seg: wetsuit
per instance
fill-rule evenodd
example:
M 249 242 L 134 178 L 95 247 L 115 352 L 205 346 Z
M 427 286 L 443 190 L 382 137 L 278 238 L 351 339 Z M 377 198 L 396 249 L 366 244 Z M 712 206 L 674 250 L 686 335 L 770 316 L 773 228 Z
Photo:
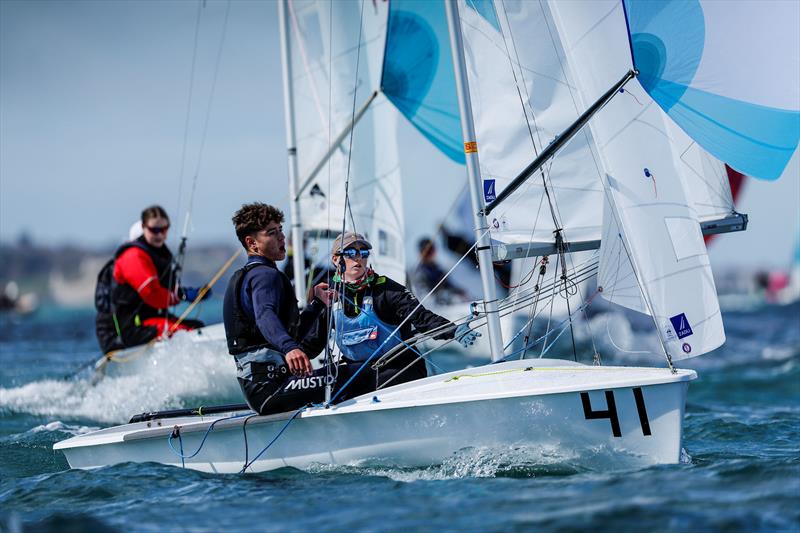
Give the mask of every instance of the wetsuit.
M 177 317 L 168 312 L 168 308 L 180 301 L 175 289 L 177 285 L 172 264 L 172 255 L 166 245 L 158 248 L 149 245 L 143 237 L 121 246 L 115 254 L 111 292 L 111 309 L 109 313 L 98 313 L 96 321 L 98 339 L 104 352 L 147 343 L 172 327 L 177 322 Z M 175 330 L 189 330 L 204 326 L 201 321 L 186 319 Z
M 427 376 L 426 364 L 415 349 L 405 348 L 377 371 L 370 367 L 380 356 L 413 336 L 415 331 L 426 332 L 439 328 L 434 339 L 450 339 L 454 337 L 455 325 L 444 318 L 424 308 L 411 291 L 388 277 L 372 274 L 364 284 L 358 287 L 345 285 L 344 298 L 333 308 L 338 345 L 343 354 L 343 359 L 351 364 L 360 364 L 369 359 L 359 376 L 361 393 L 377 388 L 391 380 L 391 386 Z M 311 327 L 303 340 L 304 349 L 313 352 L 323 348 L 328 335 L 328 312 L 323 312 Z M 410 317 L 393 336 L 392 331 L 410 315 Z

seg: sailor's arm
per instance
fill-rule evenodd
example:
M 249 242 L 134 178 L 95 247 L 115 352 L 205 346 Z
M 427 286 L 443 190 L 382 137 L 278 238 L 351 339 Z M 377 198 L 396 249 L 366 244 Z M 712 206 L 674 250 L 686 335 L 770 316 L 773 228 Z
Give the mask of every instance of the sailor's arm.
M 297 338 L 300 343 L 301 349 L 311 358 L 317 357 L 325 347 L 328 339 L 328 329 L 329 317 L 326 311 L 329 304 L 329 299 L 327 291 L 328 285 L 323 283 L 318 285 L 314 288 L 315 297 L 312 300 L 301 313 L 297 333 Z
M 131 247 L 123 252 L 115 261 L 114 276 L 117 282 L 121 284 L 127 284 L 133 288 L 148 306 L 158 309 L 163 309 L 178 303 L 179 299 L 176 293 L 167 289 L 161 285 L 155 265 L 147 253 L 139 248 Z
M 263 268 L 255 270 L 249 284 L 255 321 L 262 335 L 273 347 L 282 353 L 287 354 L 293 350 L 298 349 L 299 345 L 289 334 L 285 326 L 281 321 L 278 314 L 282 299 L 282 285 L 277 273 L 272 269 Z

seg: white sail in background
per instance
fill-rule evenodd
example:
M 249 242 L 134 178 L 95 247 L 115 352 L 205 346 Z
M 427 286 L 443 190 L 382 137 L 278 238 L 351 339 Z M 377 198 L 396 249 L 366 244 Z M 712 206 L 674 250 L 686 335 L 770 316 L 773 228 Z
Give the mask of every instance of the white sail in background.
M 393 111 L 382 96 L 374 100 L 353 130 L 351 152 L 350 135 L 346 135 L 328 160 L 308 182 L 309 177 L 329 151 L 330 144 L 351 122 L 355 113 L 379 87 L 383 57 L 387 11 L 384 3 L 371 4 L 355 0 L 343 0 L 333 3 L 322 0 L 293 0 L 288 3 L 290 26 L 290 53 L 293 77 L 290 85 L 294 95 L 294 113 L 300 183 L 305 185 L 301 194 L 301 223 L 305 231 L 333 235 L 340 233 L 345 218 L 347 230 L 363 233 L 373 242 L 375 249 L 370 263 L 381 273 L 400 280 L 404 279 L 403 220 L 402 195 L 398 194 L 400 179 Z M 349 174 L 349 210 L 345 217 L 345 181 Z
M 703 354 L 721 345 L 725 339 L 716 291 L 696 212 L 685 192 L 677 162 L 681 156 L 673 151 L 661 110 L 648 97 L 637 81 L 633 80 L 626 85 L 625 94 L 618 95 L 589 122 L 607 173 L 603 178 L 609 206 L 601 249 L 601 272 L 598 282 L 603 288 L 603 296 L 611 301 L 639 311 L 650 310 L 666 350 L 673 360 Z M 632 67 L 622 4 L 616 1 L 593 0 L 549 3 L 585 102 L 592 102 L 618 81 Z M 631 276 L 633 272 L 646 300 L 635 299 Z M 620 264 L 628 260 L 628 268 Z
M 485 198 L 487 204 L 501 191 L 560 133 L 576 119 L 583 110 L 568 72 L 564 67 L 564 55 L 548 10 L 538 2 L 516 0 L 500 2 L 461 0 L 459 6 Z M 600 239 L 602 199 L 601 169 L 593 148 L 591 133 L 587 128 L 568 143 L 544 169 L 559 224 L 567 241 L 596 240 Z M 544 190 L 541 173 L 537 173 L 503 205 L 490 215 L 492 240 L 502 243 L 553 242 L 555 226 Z

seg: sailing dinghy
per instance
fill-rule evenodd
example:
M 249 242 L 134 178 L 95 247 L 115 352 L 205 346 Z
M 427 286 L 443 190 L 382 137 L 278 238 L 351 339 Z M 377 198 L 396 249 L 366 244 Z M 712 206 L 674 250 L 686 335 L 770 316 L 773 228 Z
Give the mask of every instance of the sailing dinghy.
M 413 467 L 437 464 L 472 448 L 556 450 L 560 455 L 595 458 L 606 452 L 639 464 L 677 463 L 680 459 L 686 392 L 696 372 L 675 368 L 674 361 L 710 352 L 725 342 L 721 316 L 701 228 L 724 232 L 743 229 L 747 221 L 734 211 L 717 220 L 700 211 L 687 190 L 689 180 L 680 167 L 688 157 L 674 148 L 686 139 L 673 131 L 672 121 L 706 152 L 750 176 L 775 179 L 798 144 L 800 116 L 797 91 L 797 3 L 739 4 L 719 9 L 714 2 L 680 1 L 492 2 L 488 0 L 447 0 L 443 3 L 394 0 L 388 4 L 358 4 L 372 15 L 384 13 L 387 53 L 402 51 L 391 36 L 414 35 L 411 57 L 427 44 L 426 57 L 452 57 L 464 155 L 469 179 L 474 228 L 484 296 L 469 320 L 473 327 L 485 327 L 494 363 L 384 388 L 352 400 L 305 407 L 289 413 L 262 417 L 233 405 L 222 413 L 151 413 L 134 417 L 131 423 L 78 436 L 55 444 L 74 468 L 93 468 L 126 461 L 151 461 L 211 472 L 256 472 L 287 466 L 376 463 Z M 518 292 L 508 301 L 495 298 L 490 262 L 550 255 L 556 271 L 548 289 L 555 294 L 596 274 L 599 297 L 651 317 L 667 363 L 665 369 L 591 365 L 543 357 L 554 342 L 537 347 L 538 358 L 522 359 L 537 340 L 513 352 L 504 344 L 499 315 L 538 304 L 543 284 Z M 515 90 L 556 97 L 554 103 L 536 111 L 522 102 L 525 137 L 492 144 L 495 135 L 505 135 L 506 117 L 490 112 L 492 94 L 481 87 L 491 69 L 503 66 L 490 57 L 499 49 L 515 76 Z M 437 77 L 401 80 L 390 87 L 416 90 L 417 104 L 386 96 L 435 145 L 443 138 L 425 103 Z M 506 210 L 520 191 L 535 188 L 545 216 L 532 222 Z M 492 170 L 504 153 L 527 141 L 530 164 L 516 170 Z M 540 70 L 529 69 L 514 39 L 544 38 L 547 46 L 523 48 L 538 59 L 541 49 L 551 54 Z M 766 45 L 752 27 L 778 35 L 788 44 L 766 61 L 758 54 Z M 314 3 L 280 2 L 283 42 L 301 7 Z M 589 302 L 584 302 L 552 331 L 557 340 Z M 568 262 L 569 253 L 599 249 L 587 265 Z M 748 52 L 730 56 L 735 65 L 715 68 L 728 46 Z M 334 142 L 325 158 L 344 150 L 346 134 Z M 552 83 L 526 85 L 524 78 L 540 75 Z M 437 37 L 446 23 L 450 43 Z M 475 44 L 485 37 L 496 45 L 492 48 Z M 289 135 L 290 165 L 297 152 Z M 750 68 L 765 75 L 738 76 Z

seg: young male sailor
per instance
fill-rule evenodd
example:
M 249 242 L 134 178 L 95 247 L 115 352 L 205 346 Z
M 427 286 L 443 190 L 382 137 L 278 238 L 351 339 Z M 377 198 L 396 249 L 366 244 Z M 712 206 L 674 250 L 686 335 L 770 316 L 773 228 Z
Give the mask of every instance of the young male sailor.
M 446 319 L 424 308 L 411 291 L 390 278 L 376 274 L 367 264 L 372 247 L 368 240 L 358 233 L 347 232 L 336 238 L 332 247 L 332 261 L 337 269 L 337 276 L 333 279 L 343 287 L 333 311 L 336 342 L 346 362 L 352 365 L 359 365 L 369 361 L 368 365 L 361 372 L 374 389 L 388 383 L 392 385 L 427 377 L 426 363 L 413 348 L 400 350 L 396 356 L 392 355 L 383 366 L 376 370 L 371 367 L 381 356 L 411 338 L 416 330 L 420 332 L 432 332 L 435 339 L 456 339 L 466 347 L 472 346 L 480 333 L 471 330 L 467 324 L 456 326 Z M 327 339 L 329 323 L 327 313 L 322 313 L 303 341 L 312 349 L 322 349 Z
M 231 277 L 224 297 L 223 316 L 229 352 L 235 358 L 238 381 L 249 406 L 262 415 L 295 409 L 307 404 L 323 401 L 327 376 L 326 369 L 313 370 L 307 354 L 317 355 L 321 348 L 311 352 L 299 342 L 312 323 L 323 313 L 331 298 L 327 284 L 319 283 L 313 289 L 313 298 L 301 314 L 290 282 L 286 275 L 278 270 L 276 263 L 286 257 L 285 237 L 282 229 L 283 213 L 275 207 L 261 203 L 242 205 L 232 218 L 237 237 L 248 253 L 248 262 Z M 349 376 L 345 368 L 339 374 L 340 378 Z
M 167 233 L 170 225 L 169 217 L 162 207 L 154 205 L 143 210 L 141 216 L 141 235 L 118 248 L 113 257 L 99 273 L 95 297 L 97 311 L 96 322 L 96 333 L 100 346 L 104 353 L 123 348 L 144 344 L 170 330 L 191 330 L 205 325 L 200 320 L 186 319 L 176 326 L 178 318 L 170 313 L 168 308 L 184 300 L 194 300 L 201 289 L 179 287 L 171 253 L 166 244 Z M 204 299 L 211 294 L 207 290 Z

